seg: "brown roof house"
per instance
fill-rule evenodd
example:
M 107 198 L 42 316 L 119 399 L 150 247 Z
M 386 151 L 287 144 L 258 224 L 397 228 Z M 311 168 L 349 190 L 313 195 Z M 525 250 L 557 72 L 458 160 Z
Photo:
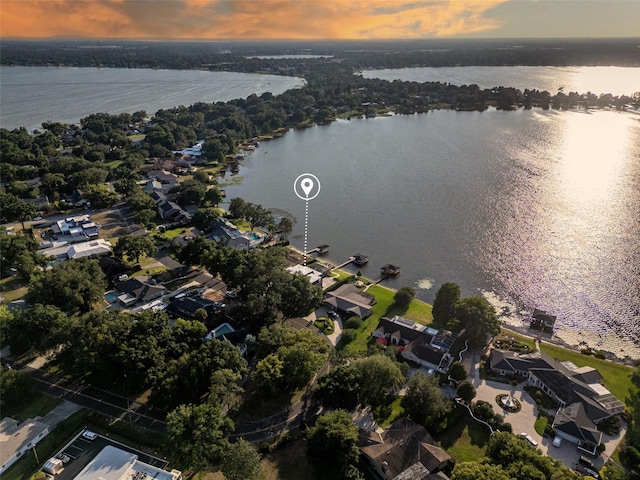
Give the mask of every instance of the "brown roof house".
M 433 440 L 425 428 L 405 418 L 396 421 L 382 433 L 379 440 L 373 436 L 361 436 L 360 451 L 377 477 L 382 480 L 414 480 L 449 479 L 443 471 L 449 471 L 452 465 L 452 458 L 443 450 L 434 444 Z
M 372 305 L 376 304 L 375 296 L 361 291 L 353 284 L 345 284 L 334 290 L 326 293 L 324 302 L 336 310 L 354 314 L 362 318 L 368 317 L 372 312 Z

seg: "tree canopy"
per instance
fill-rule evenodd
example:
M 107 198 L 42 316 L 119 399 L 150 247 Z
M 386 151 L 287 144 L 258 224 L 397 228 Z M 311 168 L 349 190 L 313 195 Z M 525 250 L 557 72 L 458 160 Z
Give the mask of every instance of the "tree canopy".
M 309 459 L 321 478 L 357 480 L 362 477 L 356 467 L 359 459 L 359 451 L 357 446 L 358 434 L 358 429 L 347 412 L 340 410 L 336 410 L 327 413 L 318 418 L 314 426 L 308 428 L 306 432 L 307 442 L 307 450 Z
M 452 405 L 450 399 L 444 395 L 437 382 L 436 378 L 419 372 L 409 381 L 406 393 L 401 402 L 402 406 L 409 417 L 418 423 L 428 427 L 435 424 L 439 420 L 451 411 Z

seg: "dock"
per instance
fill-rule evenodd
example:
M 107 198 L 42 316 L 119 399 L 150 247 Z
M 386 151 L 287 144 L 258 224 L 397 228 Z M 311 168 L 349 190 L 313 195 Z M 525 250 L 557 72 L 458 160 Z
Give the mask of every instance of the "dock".
M 317 253 L 318 255 L 322 255 L 326 254 L 329 250 L 329 245 L 324 244 L 317 247 L 306 252 L 305 255 L 309 255 L 313 253 Z

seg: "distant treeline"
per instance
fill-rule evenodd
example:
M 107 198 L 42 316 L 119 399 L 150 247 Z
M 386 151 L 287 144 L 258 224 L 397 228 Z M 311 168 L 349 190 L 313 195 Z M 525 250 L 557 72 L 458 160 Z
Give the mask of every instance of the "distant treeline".
M 426 66 L 501 66 L 520 65 L 543 66 L 623 66 L 640 67 L 640 39 L 576 39 L 530 40 L 425 40 L 401 41 L 328 41 L 304 42 L 300 41 L 228 42 L 131 42 L 107 40 L 99 41 L 2 41 L 1 65 L 109 67 L 132 68 L 158 68 L 179 69 L 206 68 L 247 72 L 264 71 L 300 75 L 307 71 L 310 64 L 318 66 L 328 63 L 338 63 L 346 70 L 369 68 L 396 68 Z M 327 58 L 303 59 L 275 59 L 254 57 L 270 55 L 323 55 Z

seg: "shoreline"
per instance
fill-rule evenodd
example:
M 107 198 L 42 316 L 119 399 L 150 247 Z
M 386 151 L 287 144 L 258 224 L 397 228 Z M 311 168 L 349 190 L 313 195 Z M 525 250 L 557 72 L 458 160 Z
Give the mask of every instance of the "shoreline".
M 605 354 L 605 359 L 609 361 L 623 365 L 631 366 L 639 359 L 628 356 L 622 357 L 613 352 L 602 349 L 591 347 L 588 342 L 583 341 L 587 338 L 583 337 L 582 343 L 578 341 L 574 344 L 561 337 L 562 333 L 566 334 L 566 338 L 577 340 L 582 335 L 582 331 L 577 333 L 560 329 L 555 331 L 550 337 L 548 333 L 542 336 L 542 341 L 554 346 L 579 353 L 583 345 Z M 531 333 L 529 328 L 523 322 L 519 325 L 514 323 L 513 319 L 509 322 L 499 315 L 501 329 L 534 339 L 536 337 Z M 329 261 L 323 260 L 319 262 L 331 267 L 333 271 L 339 271 L 351 275 L 351 273 L 340 269 L 336 269 L 334 264 Z M 299 249 L 291 245 L 287 247 L 294 252 L 304 257 L 304 253 Z M 373 285 L 375 281 L 361 275 L 361 277 Z M 377 285 L 388 290 L 394 291 L 396 290 L 378 283 Z M 318 258 L 314 257 L 314 261 L 318 262 Z M 421 300 L 416 300 L 427 304 Z

